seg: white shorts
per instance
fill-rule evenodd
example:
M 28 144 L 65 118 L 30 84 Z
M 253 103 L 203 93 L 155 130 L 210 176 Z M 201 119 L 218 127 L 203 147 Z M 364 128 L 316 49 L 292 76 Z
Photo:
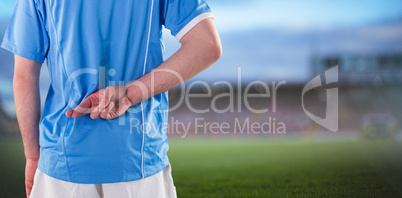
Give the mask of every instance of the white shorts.
M 105 198 L 176 198 L 176 191 L 171 174 L 171 167 L 169 164 L 165 169 L 154 175 L 135 181 L 114 183 L 102 184 L 82 184 L 67 182 L 50 177 L 38 169 L 36 170 L 34 178 L 34 184 L 31 193 L 30 198 Z

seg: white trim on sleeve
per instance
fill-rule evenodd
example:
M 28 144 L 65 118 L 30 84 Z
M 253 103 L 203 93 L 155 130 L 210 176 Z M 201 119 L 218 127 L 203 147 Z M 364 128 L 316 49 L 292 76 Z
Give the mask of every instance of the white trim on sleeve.
M 207 18 L 214 17 L 212 13 L 213 12 L 206 12 L 208 13 L 203 13 L 199 15 L 193 19 L 181 30 L 176 34 L 175 38 L 179 41 L 180 41 L 182 37 L 186 34 L 199 23 L 205 19 Z

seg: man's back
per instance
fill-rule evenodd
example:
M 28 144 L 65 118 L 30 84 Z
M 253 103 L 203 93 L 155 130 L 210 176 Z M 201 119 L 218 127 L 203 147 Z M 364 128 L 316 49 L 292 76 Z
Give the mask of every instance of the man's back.
M 167 92 L 159 94 L 129 108 L 127 112 L 119 118 L 110 120 L 98 119 L 94 120 L 88 115 L 72 118 L 65 116 L 66 111 L 75 107 L 91 94 L 96 91 L 112 85 L 124 85 L 148 73 L 163 62 L 163 42 L 161 37 L 162 25 L 166 26 L 178 40 L 200 21 L 211 16 L 210 9 L 204 1 L 191 0 L 128 0 L 100 0 L 94 1 L 74 0 L 70 1 L 60 0 L 19 0 L 14 14 L 2 46 L 20 56 L 41 62 L 46 58 L 52 82 L 49 90 L 40 124 L 40 140 L 41 152 L 38 168 L 48 175 L 61 180 L 79 183 L 109 183 L 135 180 L 150 176 L 160 171 L 170 163 L 166 155 L 168 148 L 166 132 L 167 111 L 168 107 Z

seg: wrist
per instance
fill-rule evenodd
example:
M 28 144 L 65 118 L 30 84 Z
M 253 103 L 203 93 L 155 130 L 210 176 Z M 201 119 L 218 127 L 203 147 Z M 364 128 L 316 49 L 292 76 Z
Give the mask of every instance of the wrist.
M 131 104 L 131 106 L 133 106 L 143 101 L 141 90 L 138 86 L 131 84 L 127 84 L 126 86 L 125 84 L 126 90 L 126 95 L 129 100 L 130 100 Z
M 28 162 L 28 160 L 31 161 L 38 161 L 40 156 L 40 149 L 39 144 L 35 144 L 33 145 L 24 145 L 24 151 L 25 157 Z
M 36 161 L 34 162 L 39 161 L 39 156 L 26 156 L 26 161 Z

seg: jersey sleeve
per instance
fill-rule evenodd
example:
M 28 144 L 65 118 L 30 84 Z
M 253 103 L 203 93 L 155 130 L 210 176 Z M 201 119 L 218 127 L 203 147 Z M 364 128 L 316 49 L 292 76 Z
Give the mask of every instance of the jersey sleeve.
M 179 42 L 183 36 L 187 33 L 200 22 L 205 19 L 213 16 L 210 8 L 207 3 L 203 0 L 165 0 L 164 26 L 171 31 L 171 34 L 176 37 Z
M 8 27 L 5 33 L 1 47 L 15 54 L 23 57 L 29 59 L 43 63 L 46 57 L 49 46 L 49 38 L 45 26 L 43 15 L 43 13 L 39 12 L 37 8 L 36 0 L 17 0 L 16 6 Z

